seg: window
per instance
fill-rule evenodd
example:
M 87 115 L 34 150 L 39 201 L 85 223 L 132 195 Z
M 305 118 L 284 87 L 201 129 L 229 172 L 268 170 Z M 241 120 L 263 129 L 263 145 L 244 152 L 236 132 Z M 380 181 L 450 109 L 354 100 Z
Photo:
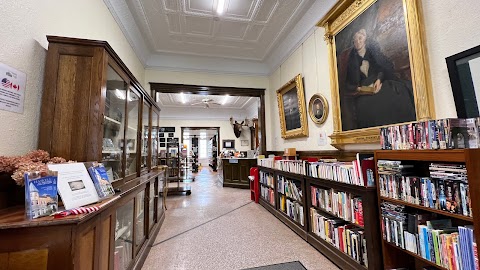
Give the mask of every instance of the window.
M 199 140 L 199 158 L 207 158 L 207 141 L 206 139 L 201 137 Z

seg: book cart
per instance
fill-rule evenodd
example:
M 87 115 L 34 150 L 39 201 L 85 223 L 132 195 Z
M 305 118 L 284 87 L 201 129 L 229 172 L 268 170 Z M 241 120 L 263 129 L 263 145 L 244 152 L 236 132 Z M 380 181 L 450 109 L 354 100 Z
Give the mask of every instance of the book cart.
M 415 213 L 431 215 L 436 213 L 436 219 L 450 219 L 453 226 L 473 225 L 473 237 L 479 240 L 480 224 L 479 218 L 480 200 L 476 199 L 480 197 L 480 169 L 479 165 L 480 157 L 480 149 L 456 149 L 454 150 L 383 150 L 375 151 L 376 178 L 377 184 L 378 203 L 387 202 L 404 207 L 408 213 Z M 454 213 L 409 202 L 402 199 L 395 199 L 384 193 L 382 197 L 381 189 L 379 185 L 379 175 L 377 165 L 378 160 L 400 161 L 404 164 L 412 165 L 416 174 L 422 174 L 422 176 L 429 177 L 429 163 L 438 163 L 464 164 L 467 171 L 469 194 L 471 201 L 471 206 L 472 216 L 466 216 L 461 213 Z M 460 268 L 456 267 L 444 267 L 431 260 L 426 259 L 417 253 L 409 251 L 392 242 L 387 240 L 386 236 L 383 236 L 382 243 L 382 249 L 385 269 L 405 268 L 410 269 L 475 269 L 473 265 L 467 268 L 463 267 L 460 262 Z M 433 259 L 436 255 L 441 260 L 449 255 L 435 252 L 436 248 L 433 248 Z M 383 227 L 382 212 L 379 208 L 379 225 Z M 473 245 L 472 249 L 474 253 L 478 253 L 478 248 Z M 385 235 L 381 230 L 380 234 Z M 417 248 L 418 252 L 420 252 L 420 248 Z M 416 241 L 420 241 L 419 237 Z
M 367 187 L 359 186 L 328 180 L 311 177 L 300 174 L 292 173 L 262 166 L 258 166 L 259 170 L 259 185 L 261 189 L 259 203 L 301 237 L 327 257 L 341 269 L 383 269 L 382 264 L 382 258 L 378 252 L 381 248 L 378 219 L 378 203 L 375 187 Z M 314 205 L 313 206 L 311 190 L 312 187 L 331 189 L 350 193 L 361 198 L 363 202 L 363 216 L 364 226 L 357 225 L 352 223 L 350 227 L 363 229 L 366 243 L 368 260 L 368 267 L 363 266 L 356 260 L 325 240 L 316 235 L 312 230 L 312 223 L 313 219 L 310 209 L 314 209 L 326 216 L 340 218 L 340 217 Z M 286 196 L 292 201 L 298 202 L 303 208 L 302 219 L 303 217 L 303 226 L 300 221 L 296 221 L 282 210 L 282 196 Z M 300 188 L 302 195 L 300 199 L 292 198 L 281 192 L 279 182 L 282 176 L 285 179 L 293 181 L 298 188 Z M 269 181 L 262 178 L 262 174 L 272 176 Z M 275 196 L 274 204 L 269 200 L 271 195 Z

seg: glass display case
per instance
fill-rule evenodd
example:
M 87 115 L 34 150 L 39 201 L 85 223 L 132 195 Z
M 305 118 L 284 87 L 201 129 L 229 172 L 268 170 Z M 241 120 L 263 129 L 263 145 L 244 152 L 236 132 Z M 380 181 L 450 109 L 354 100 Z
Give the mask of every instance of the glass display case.
M 141 191 L 136 195 L 135 202 L 135 250 L 139 251 L 138 250 L 139 246 L 141 246 L 143 243 L 145 239 L 145 210 L 144 212 L 145 206 L 145 191 Z
M 151 128 L 152 132 L 151 139 L 151 168 L 155 168 L 158 164 L 158 149 L 159 151 L 158 142 L 158 137 L 159 119 L 159 115 L 156 111 L 152 110 L 152 121 Z
M 120 269 L 118 270 L 128 269 L 129 265 L 133 258 L 133 247 L 132 243 L 133 237 L 133 209 L 134 203 L 133 199 L 127 203 L 116 210 L 115 240 L 114 257 L 114 269 Z
M 166 179 L 165 181 L 166 175 L 166 170 L 164 170 L 164 173 L 159 175 L 158 177 L 157 186 L 157 190 L 161 190 L 163 192 L 158 192 L 159 196 L 159 197 L 157 201 L 157 221 L 158 223 L 160 219 L 164 212 L 165 208 L 165 199 L 168 194 L 168 189 L 166 186 Z
M 156 183 L 158 178 L 155 178 L 155 180 L 150 182 L 148 190 L 149 190 L 149 205 L 148 210 L 149 208 L 149 213 L 148 218 L 149 216 L 149 229 L 148 231 L 150 232 L 155 224 L 155 205 L 156 193 L 156 188 L 155 181 Z
M 128 88 L 127 84 L 109 64 L 107 74 L 107 80 L 104 118 L 103 133 L 102 156 L 102 162 L 106 168 L 109 178 L 113 181 L 117 181 L 123 177 L 122 163 L 123 159 L 124 141 L 125 108 L 126 98 L 126 94 Z
M 143 103 L 142 124 L 142 133 L 141 154 L 141 169 L 144 170 L 148 168 L 148 157 L 150 145 L 149 144 L 150 130 L 149 126 L 150 120 L 150 107 L 147 103 Z
M 126 176 L 135 175 L 137 172 L 137 150 L 138 138 L 139 116 L 141 102 L 141 98 L 137 91 L 130 89 L 128 96 L 127 113 L 128 111 L 128 126 L 126 130 L 126 163 L 125 174 Z

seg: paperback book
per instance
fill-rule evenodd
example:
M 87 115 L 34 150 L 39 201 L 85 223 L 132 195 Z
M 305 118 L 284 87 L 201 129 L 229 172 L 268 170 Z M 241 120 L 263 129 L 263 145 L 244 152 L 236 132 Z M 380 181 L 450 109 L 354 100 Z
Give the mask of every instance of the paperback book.
M 100 199 L 104 199 L 113 196 L 115 193 L 114 189 L 110 182 L 107 172 L 103 164 L 95 162 L 89 167 L 88 166 L 88 171 L 93 181 L 95 188 Z
M 45 216 L 48 216 L 54 213 L 58 210 L 57 179 L 57 176 L 53 175 L 42 176 L 37 172 L 29 172 L 25 174 L 25 189 L 26 207 L 25 211 L 27 219 L 33 219 Z

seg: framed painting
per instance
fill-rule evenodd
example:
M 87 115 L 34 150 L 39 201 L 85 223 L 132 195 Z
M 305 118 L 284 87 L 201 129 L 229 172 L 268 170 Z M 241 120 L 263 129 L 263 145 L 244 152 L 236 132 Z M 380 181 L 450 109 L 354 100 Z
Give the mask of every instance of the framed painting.
M 423 32 L 423 24 L 420 9 L 421 5 L 418 0 L 342 0 L 337 3 L 317 25 L 325 28 L 325 38 L 329 48 L 332 94 L 332 110 L 335 130 L 331 136 L 333 146 L 343 148 L 345 144 L 366 143 L 379 143 L 379 127 L 434 118 L 434 109 L 429 70 Z
M 314 123 L 318 124 L 322 124 L 326 121 L 328 114 L 329 106 L 328 108 L 328 103 L 326 99 L 323 95 L 319 94 L 314 94 L 311 98 L 309 102 L 309 105 L 308 109 L 310 117 Z
M 222 140 L 222 143 L 223 149 L 234 149 L 235 147 L 235 140 Z
M 277 97 L 279 112 L 281 131 L 281 136 L 285 139 L 308 136 L 308 125 L 307 121 L 302 77 L 299 73 L 297 76 L 288 82 L 277 91 Z

